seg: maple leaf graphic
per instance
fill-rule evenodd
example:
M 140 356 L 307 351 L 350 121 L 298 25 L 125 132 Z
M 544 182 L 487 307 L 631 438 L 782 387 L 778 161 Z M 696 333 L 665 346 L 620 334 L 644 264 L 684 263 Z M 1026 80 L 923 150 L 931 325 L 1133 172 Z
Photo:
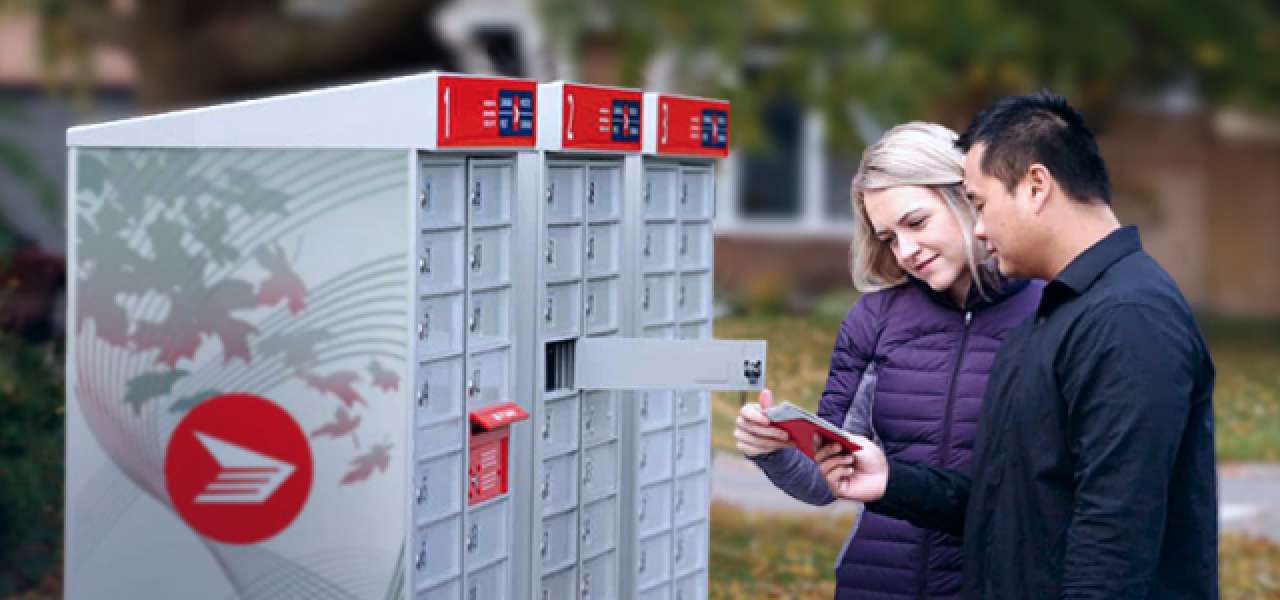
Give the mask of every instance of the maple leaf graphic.
M 375 469 L 384 473 L 389 466 L 390 458 L 389 452 L 391 444 L 376 444 L 366 453 L 358 456 L 351 461 L 352 469 L 346 473 L 339 485 L 347 485 L 366 480 L 372 475 Z
M 135 415 L 139 415 L 144 404 L 158 397 L 166 396 L 170 394 L 174 385 L 190 373 L 185 370 L 175 370 L 170 372 L 163 372 L 145 373 L 134 377 L 126 382 L 126 391 L 124 402 L 132 407 Z
M 368 365 L 367 370 L 369 371 L 373 385 L 385 391 L 393 391 L 398 389 L 400 379 L 398 375 L 393 371 L 386 369 L 375 359 Z
M 278 245 L 261 248 L 254 256 L 260 265 L 269 272 L 268 278 L 261 283 L 258 293 L 258 302 L 264 306 L 274 305 L 283 300 L 287 300 L 289 309 L 292 314 L 297 314 L 305 308 L 307 291 L 305 283 L 289 264 L 284 252 Z
M 192 278 L 177 287 L 170 296 L 171 308 L 166 318 L 159 322 L 140 321 L 133 339 L 139 351 L 160 349 L 157 362 L 174 367 L 181 358 L 193 358 L 205 334 L 217 336 L 222 342 L 224 363 L 234 358 L 241 358 L 247 363 L 252 360 L 247 337 L 257 331 L 253 325 L 232 317 L 230 312 L 256 307 L 251 285 L 241 280 L 227 279 L 207 287 L 197 278 Z
M 318 344 L 329 340 L 334 337 L 330 331 L 322 328 L 298 331 L 285 331 L 269 335 L 259 340 L 256 346 L 259 359 L 266 359 L 280 354 L 283 358 L 284 364 L 292 370 L 299 371 L 303 370 L 319 361 L 315 348 Z
M 333 394 L 348 408 L 352 408 L 356 404 L 367 404 L 362 396 L 354 389 L 353 384 L 359 380 L 359 375 L 353 371 L 339 371 L 326 375 L 316 375 L 304 372 L 299 375 L 308 386 L 318 391 Z
M 187 412 L 205 401 L 222 393 L 215 389 L 205 389 L 188 396 L 176 400 L 170 407 L 169 412 L 176 414 Z
M 346 435 L 351 434 L 356 448 L 359 449 L 359 442 L 355 432 L 361 421 L 361 417 L 357 415 L 353 417 L 343 408 L 339 407 L 335 413 L 335 421 L 325 424 L 311 433 L 311 438 L 315 438 L 321 436 L 326 436 L 336 439 Z

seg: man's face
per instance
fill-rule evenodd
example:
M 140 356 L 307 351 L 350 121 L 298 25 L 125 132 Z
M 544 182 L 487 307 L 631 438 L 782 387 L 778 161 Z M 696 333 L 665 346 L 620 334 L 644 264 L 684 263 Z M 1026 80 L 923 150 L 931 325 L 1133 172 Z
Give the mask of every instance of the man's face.
M 1011 277 L 1028 277 L 1025 266 L 1020 264 L 1025 253 L 1026 228 L 1029 224 L 1022 209 L 1025 203 L 1019 202 L 1016 193 L 1011 193 L 999 179 L 984 172 L 981 166 L 987 145 L 979 143 L 972 146 L 967 153 L 964 166 L 966 191 L 978 214 L 974 234 L 984 244 L 987 251 L 994 258 L 1001 273 Z

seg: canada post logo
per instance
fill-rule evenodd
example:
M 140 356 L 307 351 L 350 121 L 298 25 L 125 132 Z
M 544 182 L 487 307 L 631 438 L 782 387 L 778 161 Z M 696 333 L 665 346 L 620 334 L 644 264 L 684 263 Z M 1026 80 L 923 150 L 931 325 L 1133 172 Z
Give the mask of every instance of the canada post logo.
M 186 523 L 200 534 L 217 541 L 232 544 L 252 544 L 271 538 L 285 529 L 300 513 L 310 492 L 313 473 L 313 462 L 305 433 L 286 411 L 270 401 L 252 394 L 226 394 L 209 399 L 192 410 L 178 425 L 169 441 L 165 457 L 165 482 L 173 506 Z

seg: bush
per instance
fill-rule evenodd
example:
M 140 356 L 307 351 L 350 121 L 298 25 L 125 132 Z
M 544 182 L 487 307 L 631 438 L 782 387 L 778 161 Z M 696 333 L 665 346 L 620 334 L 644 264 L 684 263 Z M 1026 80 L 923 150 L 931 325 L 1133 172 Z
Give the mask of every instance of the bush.
M 0 597 L 39 587 L 47 588 L 59 578 L 63 525 L 64 449 L 64 392 L 61 348 L 52 343 L 33 344 L 15 336 L 0 333 Z

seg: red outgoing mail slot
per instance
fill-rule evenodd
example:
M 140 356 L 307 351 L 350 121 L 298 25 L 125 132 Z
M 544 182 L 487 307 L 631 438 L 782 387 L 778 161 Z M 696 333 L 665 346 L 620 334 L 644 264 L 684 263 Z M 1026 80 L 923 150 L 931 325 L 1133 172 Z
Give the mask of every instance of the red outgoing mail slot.
M 470 412 L 471 438 L 468 474 L 469 478 L 468 495 L 469 505 L 474 505 L 508 492 L 510 424 L 528 419 L 528 414 L 516 403 L 508 402 L 483 408 Z

